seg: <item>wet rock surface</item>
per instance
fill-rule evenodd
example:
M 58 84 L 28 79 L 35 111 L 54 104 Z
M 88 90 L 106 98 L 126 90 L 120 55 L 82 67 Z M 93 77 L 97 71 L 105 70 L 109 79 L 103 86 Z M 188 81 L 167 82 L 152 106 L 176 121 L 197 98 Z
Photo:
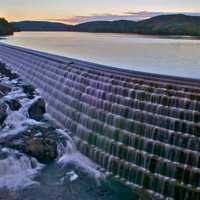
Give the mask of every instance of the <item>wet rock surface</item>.
M 17 196 L 16 192 L 12 191 L 12 192 L 7 189 L 0 189 L 0 200 L 18 200 L 18 194 Z
M 56 131 L 55 127 L 51 126 L 49 122 L 45 121 L 43 116 L 46 112 L 45 103 L 44 99 L 38 96 L 38 94 L 33 86 L 24 83 L 20 80 L 16 74 L 7 69 L 5 65 L 0 63 L 0 93 L 2 96 L 0 104 L 0 126 L 3 128 L 0 131 L 0 142 L 1 148 L 8 148 L 16 150 L 29 156 L 35 158 L 42 163 L 54 161 L 58 155 L 58 146 L 61 145 L 66 146 L 66 139 L 63 135 Z M 6 154 L 1 152 L 0 157 L 6 156 L 4 155 Z
M 16 135 L 9 135 L 6 137 L 0 138 L 0 145 L 10 148 L 15 149 L 19 151 L 27 154 L 38 159 L 40 162 L 44 163 L 52 161 L 56 159 L 58 155 L 58 145 L 62 145 L 65 146 L 66 144 L 66 138 L 62 135 L 57 132 L 55 128 L 51 127 L 41 126 L 37 125 L 39 126 L 34 126 L 27 128 L 27 130 L 20 133 Z
M 43 118 L 43 116 L 45 113 L 46 112 L 45 103 L 44 99 L 40 98 L 38 99 L 29 107 L 28 112 L 29 113 L 29 117 L 38 121 L 42 120 Z
M 0 74 L 4 76 L 9 78 L 10 80 L 15 79 L 17 79 L 19 77 L 16 73 L 9 70 L 4 63 L 0 63 Z
M 20 100 L 14 99 L 12 99 L 5 102 L 9 105 L 9 107 L 12 111 L 16 111 L 20 109 L 22 106 L 19 101 Z
M 5 119 L 6 119 L 7 115 L 7 107 L 6 103 L 2 102 L 0 102 L 0 126 L 2 126 Z
M 56 131 L 56 128 L 50 125 L 50 123 L 44 120 L 44 115 L 46 111 L 45 105 L 45 101 L 41 97 L 37 96 L 38 94 L 33 86 L 24 83 L 19 80 L 17 75 L 12 73 L 10 70 L 6 69 L 4 64 L 0 64 L 1 68 L 0 70 L 0 74 L 2 82 L 5 82 L 8 86 L 0 86 L 0 93 L 4 94 L 2 99 L 0 103 L 0 126 L 2 126 L 2 135 L 0 132 L 0 142 L 1 148 L 8 148 L 16 150 L 29 156 L 35 158 L 39 161 L 43 163 L 50 162 L 54 161 L 58 155 L 58 146 L 61 145 L 66 146 L 66 139 L 63 135 Z M 19 128 L 18 134 L 10 134 L 14 130 Z M 7 79 L 15 80 L 11 85 Z M 1 157 L 6 154 L 1 153 L 0 156 Z M 25 102 L 23 106 L 22 102 Z M 11 110 L 8 112 L 8 108 Z M 14 91 L 11 89 L 14 88 Z
M 22 86 L 24 94 L 25 92 L 27 96 L 27 97 L 31 99 L 34 98 L 35 92 L 35 88 L 31 85 L 23 84 Z
M 12 89 L 6 86 L 1 84 L 0 85 L 0 98 L 6 95 L 7 93 L 8 95 L 8 92 L 12 91 L 10 90 Z

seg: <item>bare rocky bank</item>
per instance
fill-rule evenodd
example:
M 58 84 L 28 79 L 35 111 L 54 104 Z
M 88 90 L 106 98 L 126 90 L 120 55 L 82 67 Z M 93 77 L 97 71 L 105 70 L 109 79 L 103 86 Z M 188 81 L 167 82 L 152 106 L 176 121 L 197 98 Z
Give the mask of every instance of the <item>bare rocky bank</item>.
M 30 85 L 26 84 L 19 78 L 17 74 L 11 72 L 10 70 L 6 69 L 5 65 L 1 64 L 0 68 L 1 77 L 0 92 L 1 96 L 0 109 L 0 120 L 1 130 L 0 145 L 7 148 L 11 148 L 27 154 L 36 158 L 41 162 L 46 162 L 55 160 L 59 154 L 58 149 L 58 145 L 66 145 L 66 137 L 62 134 L 57 131 L 44 117 L 46 110 L 45 106 L 45 102 L 42 97 L 40 97 L 37 91 Z

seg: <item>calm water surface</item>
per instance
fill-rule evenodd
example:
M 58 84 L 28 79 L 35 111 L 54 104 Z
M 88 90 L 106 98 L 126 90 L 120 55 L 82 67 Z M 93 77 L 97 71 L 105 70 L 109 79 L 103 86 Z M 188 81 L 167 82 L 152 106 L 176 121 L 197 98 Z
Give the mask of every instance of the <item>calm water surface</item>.
M 34 49 L 48 52 L 74 58 L 98 63 L 122 68 L 126 68 L 141 71 L 173 75 L 196 78 L 200 78 L 200 39 L 188 37 L 173 37 L 163 38 L 147 36 L 123 34 L 105 34 L 66 32 L 22 32 L 3 39 L 2 41 L 9 44 L 12 44 Z

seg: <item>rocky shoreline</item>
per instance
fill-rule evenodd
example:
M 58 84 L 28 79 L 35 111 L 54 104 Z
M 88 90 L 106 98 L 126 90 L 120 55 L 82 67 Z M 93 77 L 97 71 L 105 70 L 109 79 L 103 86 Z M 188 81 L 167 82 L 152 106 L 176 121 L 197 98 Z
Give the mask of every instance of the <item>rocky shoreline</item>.
M 37 175 L 38 171 L 42 169 L 42 163 L 46 164 L 54 161 L 58 158 L 59 154 L 64 153 L 64 149 L 66 146 L 67 137 L 60 132 L 43 117 L 46 111 L 44 100 L 32 86 L 25 83 L 19 78 L 17 74 L 12 72 L 2 63 L 0 63 L 0 200 L 18 200 L 18 196 L 15 191 L 34 184 L 33 178 Z
M 35 184 L 34 178 L 43 167 L 43 164 L 51 163 L 60 158 L 65 153 L 68 137 L 65 135 L 44 118 L 44 115 L 46 111 L 45 101 L 32 86 L 23 82 L 16 73 L 12 72 L 6 68 L 5 64 L 0 63 L 0 200 L 16 200 L 20 199 L 16 191 L 20 189 L 25 188 L 30 185 Z
M 43 98 L 39 96 L 38 92 L 30 85 L 25 84 L 17 75 L 8 70 L 4 64 L 0 64 L 0 74 L 1 72 L 0 81 L 1 79 L 0 88 L 1 99 L 0 104 L 0 124 L 1 128 L 0 133 L 0 146 L 3 148 L 10 148 L 19 151 L 35 158 L 44 163 L 55 160 L 58 155 L 58 146 L 66 146 L 66 137 L 57 131 L 44 117 L 46 110 L 45 106 L 45 102 Z

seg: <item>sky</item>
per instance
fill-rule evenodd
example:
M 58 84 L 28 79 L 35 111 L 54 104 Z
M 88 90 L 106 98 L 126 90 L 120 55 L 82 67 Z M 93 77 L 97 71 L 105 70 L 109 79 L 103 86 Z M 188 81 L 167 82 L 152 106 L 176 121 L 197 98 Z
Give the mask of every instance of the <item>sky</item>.
M 158 15 L 163 14 L 180 13 L 184 13 L 194 15 L 200 15 L 200 0 L 0 0 L 0 17 L 4 17 L 10 21 L 31 20 L 41 20 L 58 21 L 72 24 L 79 23 L 87 21 L 100 20 L 116 20 L 120 19 L 139 20 L 144 19 Z

